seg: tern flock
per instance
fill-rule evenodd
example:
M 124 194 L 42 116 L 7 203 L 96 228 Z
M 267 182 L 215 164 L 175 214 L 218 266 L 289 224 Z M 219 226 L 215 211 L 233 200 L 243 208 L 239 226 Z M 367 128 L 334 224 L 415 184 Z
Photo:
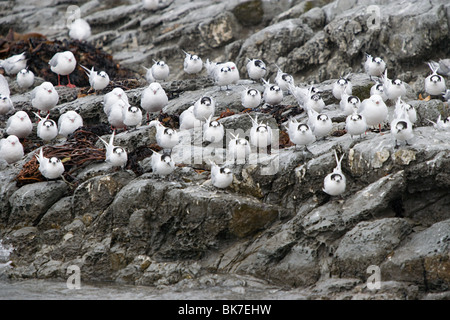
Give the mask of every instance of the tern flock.
M 143 123 L 145 111 L 148 125 L 156 127 L 156 142 L 162 149 L 161 153 L 153 151 L 151 162 L 153 173 L 164 177 L 172 173 L 176 166 L 171 154 L 172 149 L 180 142 L 179 131 L 202 127 L 203 141 L 214 143 L 221 142 L 225 134 L 225 128 L 215 115 L 216 101 L 211 95 L 200 96 L 191 106 L 179 115 L 179 128 L 167 128 L 157 120 L 150 121 L 151 114 L 160 113 L 169 102 L 169 98 L 160 83 L 169 80 L 170 66 L 161 60 L 153 60 L 154 64 L 146 70 L 145 77 L 149 84 L 142 92 L 140 107 L 130 105 L 127 95 L 121 88 L 115 88 L 103 96 L 103 109 L 111 126 L 114 130 L 108 142 L 100 138 L 106 149 L 106 161 L 114 167 L 124 168 L 128 160 L 125 147 L 114 145 L 115 129 L 138 128 Z M 414 136 L 413 126 L 417 119 L 416 110 L 402 99 L 406 94 L 406 84 L 399 79 L 388 79 L 387 66 L 384 59 L 367 54 L 362 69 L 374 81 L 369 98 L 363 100 L 352 94 L 351 74 L 339 78 L 332 86 L 332 94 L 339 102 L 340 111 L 346 116 L 345 130 L 352 137 L 361 136 L 372 127 L 378 127 L 381 134 L 381 126 L 388 120 L 388 100 L 396 106 L 390 123 L 390 131 L 396 148 L 399 142 L 410 144 Z M 300 122 L 295 118 L 291 118 L 284 127 L 295 148 L 302 147 L 304 152 L 309 152 L 308 146 L 321 139 L 326 139 L 334 127 L 331 118 L 324 112 L 325 104 L 319 90 L 313 86 L 296 86 L 292 75 L 284 72 L 276 65 L 277 71 L 272 83 L 266 78 L 268 67 L 263 60 L 249 57 L 246 67 L 248 79 L 263 85 L 262 93 L 253 86 L 242 86 L 241 101 L 243 107 L 252 110 L 262 107 L 277 108 L 287 94 L 292 94 L 300 105 L 307 113 L 307 122 Z M 37 135 L 45 144 L 50 143 L 58 136 L 67 137 L 84 124 L 82 118 L 76 111 L 68 111 L 60 116 L 57 123 L 49 117 L 51 110 L 58 105 L 59 95 L 52 83 L 47 81 L 32 89 L 30 103 L 37 112 L 33 112 L 37 119 Z M 198 55 L 184 51 L 183 71 L 190 76 L 198 75 L 205 69 L 208 76 L 213 79 L 220 92 L 231 85 L 237 85 L 240 78 L 239 70 L 234 62 L 216 63 L 207 59 L 204 63 Z M 19 139 L 24 139 L 32 133 L 33 125 L 29 115 L 20 109 L 8 118 L 6 128 L 7 137 L 0 141 L 0 158 L 12 165 L 24 157 L 23 146 Z M 257 116 L 250 117 L 252 125 L 248 139 L 234 134 L 226 147 L 229 158 L 236 163 L 245 163 L 251 152 L 251 146 L 265 150 L 272 144 L 272 127 L 258 120 Z M 31 89 L 34 83 L 34 75 L 27 67 L 27 58 L 25 52 L 0 61 L 0 66 L 9 77 L 15 77 L 20 88 Z M 450 100 L 450 92 L 446 89 L 445 78 L 438 73 L 445 61 L 428 63 L 432 73 L 425 79 L 424 91 L 432 96 L 441 96 Z M 60 86 L 60 76 L 67 76 L 69 87 L 75 87 L 70 81 L 69 75 L 75 70 L 77 63 L 72 51 L 57 52 L 49 62 L 50 68 L 57 76 Z M 344 153 L 339 159 L 335 150 L 336 168 L 324 178 L 323 191 L 332 196 L 342 195 L 346 189 L 346 179 L 341 168 Z M 64 166 L 60 159 L 44 157 L 42 146 L 36 156 L 39 163 L 39 170 L 46 179 L 58 179 L 64 172 Z M 233 171 L 211 161 L 211 184 L 223 190 L 233 183 Z M 111 83 L 106 71 L 96 71 L 94 67 L 79 66 L 84 69 L 90 84 L 90 90 L 101 91 Z M 15 111 L 10 95 L 8 80 L 0 74 L 0 115 L 4 117 Z M 450 117 L 443 119 L 439 117 L 436 121 L 428 120 L 439 130 L 450 130 Z M 71 37 L 84 39 L 90 33 L 72 29 Z M 76 21 L 74 27 L 83 28 L 83 21 Z

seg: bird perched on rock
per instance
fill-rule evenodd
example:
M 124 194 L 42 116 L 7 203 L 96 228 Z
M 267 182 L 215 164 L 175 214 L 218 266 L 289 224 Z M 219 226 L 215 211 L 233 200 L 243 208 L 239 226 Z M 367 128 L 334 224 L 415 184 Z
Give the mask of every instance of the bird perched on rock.
M 34 73 L 30 70 L 26 69 L 21 69 L 17 74 L 16 79 L 17 83 L 21 88 L 26 89 L 30 88 L 34 83 L 35 79 Z
M 429 94 L 435 96 L 443 94 L 446 90 L 445 78 L 437 73 L 438 68 L 434 65 L 432 63 L 428 63 L 429 66 L 432 72 L 432 74 L 426 77 L 425 82 L 425 91 Z
M 344 77 L 340 77 L 333 85 L 332 89 L 332 93 L 335 98 L 339 100 L 341 100 L 341 96 L 344 91 L 349 95 L 352 95 L 352 89 L 353 89 L 351 81 L 348 78 L 350 74 L 349 74 Z
M 408 116 L 409 121 L 414 125 L 414 124 L 417 120 L 417 113 L 415 108 L 409 104 L 406 103 L 399 97 L 395 106 L 394 113 L 394 117 L 398 117 L 402 115 L 403 111 L 407 117 Z
M 283 92 L 289 93 L 289 88 L 290 86 L 294 86 L 294 80 L 293 76 L 289 74 L 284 72 L 277 66 L 277 68 L 278 70 L 275 78 L 274 81 Z
M 236 66 L 233 62 L 228 62 L 223 64 L 219 65 L 218 70 L 216 70 L 215 75 L 215 81 L 216 85 L 218 85 L 220 89 L 224 86 L 229 90 L 229 85 L 234 84 L 240 79 L 238 70 Z
M 316 141 L 316 138 L 308 125 L 303 123 L 298 123 L 297 119 L 290 119 L 287 129 L 288 134 L 291 142 L 295 144 L 295 146 L 303 146 L 305 151 L 309 151 L 307 147 L 310 144 Z
M 220 90 L 222 86 L 226 86 L 228 91 L 228 86 L 237 82 L 240 78 L 239 72 L 237 68 L 235 63 L 230 61 L 231 62 L 220 63 L 210 62 L 208 58 L 204 65 L 208 75 L 208 77 L 214 80 L 215 84 L 218 85 Z
M 330 117 L 324 113 L 319 113 L 312 109 L 307 109 L 308 119 L 307 123 L 308 125 L 311 129 L 316 138 L 323 139 L 330 133 L 333 127 L 332 121 Z
M 85 71 L 85 72 L 89 79 L 90 87 L 96 91 L 105 89 L 108 85 L 110 81 L 110 79 L 108 75 L 105 71 L 102 71 L 98 72 L 94 70 L 94 67 L 90 68 L 92 69 L 90 70 L 82 65 L 80 65 Z
M 387 95 L 386 95 L 383 83 L 376 81 L 374 85 L 371 87 L 370 91 L 370 95 L 372 95 L 376 94 L 381 96 L 384 102 L 385 101 L 387 100 Z
M 251 148 L 249 142 L 244 138 L 239 138 L 239 134 L 233 135 L 235 134 L 230 133 L 231 137 L 232 135 L 232 139 L 230 139 L 228 143 L 227 154 L 227 159 L 238 164 L 242 164 L 246 162 L 251 152 Z
M 126 127 L 137 127 L 141 125 L 143 117 L 142 110 L 138 107 L 129 105 L 123 109 L 123 122 Z
M 118 100 L 118 101 L 111 105 L 107 114 L 108 120 L 108 122 L 113 130 L 116 129 L 126 129 L 126 125 L 124 123 L 124 112 L 129 106 L 129 104 L 124 102 L 123 100 Z
M 203 122 L 211 116 L 214 116 L 216 103 L 214 98 L 210 96 L 204 96 L 200 98 L 194 103 L 193 113 L 196 119 L 201 121 Z
M 414 135 L 411 121 L 410 121 L 405 109 L 400 109 L 401 113 L 395 115 L 393 119 L 390 124 L 391 133 L 395 141 L 395 147 L 399 146 L 398 145 L 398 141 L 405 141 L 406 145 L 413 139 Z M 401 103 L 399 102 L 400 98 L 398 98 L 397 104 Z
M 180 142 L 180 138 L 177 131 L 171 128 L 167 128 L 161 124 L 158 120 L 154 120 L 150 122 L 149 126 L 152 127 L 156 127 L 156 136 L 155 134 L 156 141 L 159 146 L 165 150 L 171 150 Z
M 58 103 L 59 99 L 59 95 L 52 83 L 48 82 L 43 82 L 42 84 L 34 88 L 31 93 L 31 102 L 32 106 L 38 110 L 38 114 L 40 115 L 41 111 L 49 114 L 51 109 L 53 109 Z
M 260 149 L 266 149 L 271 145 L 272 141 L 272 130 L 270 126 L 261 122 L 258 122 L 258 117 L 253 118 L 249 115 L 252 122 L 252 126 L 250 130 L 250 143 L 257 148 L 257 152 L 259 153 Z
M 9 118 L 7 122 L 6 131 L 8 135 L 14 135 L 20 138 L 25 138 L 32 133 L 33 127 L 32 123 L 28 115 L 25 111 L 18 111 Z
M 305 105 L 306 108 L 310 108 L 320 113 L 322 112 L 325 106 L 325 103 L 322 98 L 320 94 L 321 93 L 313 93 L 307 99 Z
M 302 107 L 308 102 L 312 95 L 319 93 L 320 95 L 320 91 L 317 88 L 313 86 L 305 87 L 300 87 L 292 85 L 289 86 L 289 91 L 295 98 L 299 105 L 300 106 Z
M 141 100 L 141 108 L 147 112 L 147 121 L 149 121 L 149 113 L 159 112 L 161 113 L 163 108 L 168 104 L 168 97 L 165 91 L 162 87 L 158 82 L 151 82 L 149 86 L 142 91 Z
M 353 138 L 354 135 L 361 135 L 366 132 L 367 128 L 367 123 L 365 117 L 361 114 L 358 113 L 356 109 L 352 114 L 347 116 L 346 121 L 345 128 L 348 134 Z
M 58 120 L 59 135 L 66 137 L 73 133 L 74 132 L 79 128 L 83 126 L 83 120 L 81 116 L 76 112 L 72 110 L 69 110 L 61 115 Z
M 194 106 L 192 105 L 187 109 L 182 112 L 179 117 L 179 129 L 182 130 L 187 130 L 192 129 L 196 127 L 200 129 L 202 125 L 202 121 L 196 118 L 194 114 Z
M 0 140 L 0 159 L 6 160 L 5 161 L 9 164 L 11 164 L 16 162 L 20 160 L 24 155 L 24 151 L 23 146 L 20 142 L 18 137 L 14 135 L 9 135 L 8 137 Z
M 340 107 L 340 108 L 343 113 L 343 114 L 347 116 L 353 114 L 354 111 L 359 109 L 359 107 L 361 103 L 360 99 L 356 96 L 352 95 L 349 95 L 344 91 L 341 96 Z
M 279 105 L 282 101 L 284 97 L 283 91 L 282 90 L 279 86 L 275 84 L 271 84 L 267 81 L 263 79 L 262 79 L 264 86 L 263 99 L 266 104 L 270 106 L 274 106 Z
M 230 168 L 222 167 L 218 166 L 218 165 L 211 161 L 211 181 L 213 186 L 222 189 L 226 188 L 232 184 L 233 180 L 233 173 Z
M 375 94 L 366 99 L 363 100 L 358 110 L 358 113 L 362 114 L 365 118 L 368 126 L 378 126 L 381 134 L 381 124 L 387 119 L 388 113 L 388 109 L 381 96 Z
M 56 157 L 54 157 L 48 158 L 43 155 L 43 148 L 40 148 L 39 156 L 35 155 L 36 158 L 39 164 L 39 170 L 43 176 L 47 179 L 51 180 L 61 178 L 65 170 L 64 166 L 60 159 Z
M 404 82 L 399 79 L 392 80 L 388 78 L 387 74 L 387 70 L 385 70 L 383 78 L 384 93 L 385 92 L 388 99 L 392 101 L 396 101 L 398 97 L 402 97 L 406 95 L 406 87 L 404 83 Z
M 10 98 L 10 92 L 9 85 L 7 81 L 4 76 L 0 74 L 0 115 L 4 115 L 14 110 L 14 107 L 11 99 Z
M 79 19 L 76 19 L 70 24 L 69 29 L 69 37 L 75 40 L 83 41 L 88 39 L 91 35 L 91 28 L 88 22 L 81 18 L 77 18 Z
M 115 131 L 114 130 L 110 137 L 109 142 L 107 142 L 103 139 L 100 137 L 98 138 L 102 141 L 106 148 L 105 159 L 105 161 L 114 167 L 119 167 L 123 168 L 126 166 L 128 159 L 127 153 L 124 147 L 116 146 L 114 144 Z
M 37 136 L 43 140 L 45 142 L 47 142 L 53 140 L 58 134 L 58 130 L 57 125 L 55 121 L 51 119 L 49 119 L 49 114 L 44 118 L 42 118 L 39 114 L 35 113 L 34 113 L 39 119 L 39 121 L 37 127 Z
M 447 117 L 443 119 L 442 118 L 440 114 L 435 122 L 428 119 L 427 120 L 432 123 L 435 129 L 440 130 L 450 130 L 450 116 Z
M 248 59 L 248 61 L 246 65 L 247 72 L 250 79 L 254 81 L 259 81 L 265 77 L 267 70 L 266 64 L 261 60 L 259 59 Z
M 197 74 L 201 72 L 203 68 L 203 64 L 202 60 L 199 56 L 195 54 L 191 54 L 183 50 L 184 54 L 185 52 L 185 57 L 183 65 L 184 72 L 191 75 L 192 74 Z
M 71 84 L 69 76 L 75 69 L 77 62 L 74 55 L 71 51 L 65 51 L 63 52 L 59 52 L 54 55 L 49 62 L 50 67 L 51 71 L 57 74 L 58 78 L 58 86 L 61 86 L 60 81 L 60 76 L 67 76 L 68 82 L 67 87 L 73 88 L 77 86 Z
M 382 58 L 378 57 L 372 57 L 370 54 L 366 53 L 366 59 L 364 65 L 364 69 L 367 74 L 371 77 L 373 76 L 376 77 L 381 77 L 386 68 L 386 64 L 384 60 Z
M 128 99 L 128 97 L 122 88 L 114 88 L 113 90 L 104 95 L 103 100 L 103 107 L 104 113 L 108 115 L 111 107 L 114 104 L 119 100 L 121 100 L 127 105 L 129 104 Z
M 246 108 L 253 109 L 257 107 L 261 104 L 262 97 L 260 92 L 257 89 L 244 87 L 244 89 L 241 94 L 241 101 L 242 105 Z
M 161 154 L 152 150 L 153 154 L 151 158 L 151 165 L 153 173 L 162 176 L 166 176 L 172 173 L 175 169 L 175 163 L 169 153 L 165 153 Z
M 203 141 L 205 141 L 215 143 L 220 142 L 223 140 L 224 134 L 225 131 L 223 126 L 219 121 L 213 120 L 211 115 L 206 121 L 206 122 L 203 126 Z
M 15 55 L 12 56 L 4 60 L 0 60 L 0 68 L 4 69 L 7 75 L 16 75 L 20 70 L 25 69 L 27 65 L 27 61 L 26 54 L 24 51 L 23 53 Z
M 166 81 L 168 78 L 170 73 L 170 69 L 168 65 L 162 60 L 158 60 L 160 61 L 153 60 L 154 63 L 151 68 L 145 68 L 147 72 L 146 73 L 146 79 L 148 83 L 151 83 L 161 81 Z
M 336 196 L 340 195 L 344 193 L 346 188 L 346 178 L 342 172 L 341 165 L 344 156 L 343 154 L 339 160 L 335 149 L 334 153 L 336 161 L 336 166 L 333 170 L 333 172 L 327 175 L 324 180 L 324 184 L 323 191 L 331 196 Z

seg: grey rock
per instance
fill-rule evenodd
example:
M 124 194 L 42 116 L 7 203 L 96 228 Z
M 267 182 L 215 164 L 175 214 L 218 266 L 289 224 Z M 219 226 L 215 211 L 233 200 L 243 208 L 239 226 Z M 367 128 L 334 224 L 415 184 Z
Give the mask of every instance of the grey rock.
M 422 231 L 412 233 L 410 238 L 405 240 L 404 244 L 396 250 L 381 266 L 381 273 L 383 278 L 387 280 L 396 279 L 400 281 L 408 281 L 430 289 L 444 291 L 448 290 L 450 279 L 448 273 L 448 252 L 450 239 L 448 235 L 448 229 L 450 225 L 450 220 L 445 220 L 434 224 L 430 227 Z
M 370 222 L 360 222 L 342 238 L 335 253 L 335 258 L 333 261 L 333 273 L 339 275 L 339 277 L 345 277 L 349 275 L 358 275 L 364 278 L 367 273 L 368 267 L 372 265 L 379 265 L 386 259 L 389 252 L 393 252 L 399 244 L 411 231 L 411 227 L 408 222 L 400 218 L 385 218 Z
M 57 229 L 64 225 L 72 220 L 73 216 L 72 207 L 72 196 L 62 198 L 54 204 L 48 209 L 44 215 L 40 220 L 37 226 L 39 230 Z
M 74 215 L 82 217 L 81 216 L 88 214 L 93 218 L 113 201 L 117 192 L 133 178 L 133 175 L 125 171 L 121 171 L 111 174 L 103 175 L 94 177 L 84 182 L 79 186 L 75 190 L 71 200 Z
M 65 182 L 57 181 L 55 182 L 44 182 L 25 185 L 12 194 L 9 200 L 11 208 L 11 213 L 9 217 L 9 223 L 14 225 L 15 224 L 19 226 L 36 225 L 48 209 L 61 198 L 62 198 L 67 191 L 68 187 Z

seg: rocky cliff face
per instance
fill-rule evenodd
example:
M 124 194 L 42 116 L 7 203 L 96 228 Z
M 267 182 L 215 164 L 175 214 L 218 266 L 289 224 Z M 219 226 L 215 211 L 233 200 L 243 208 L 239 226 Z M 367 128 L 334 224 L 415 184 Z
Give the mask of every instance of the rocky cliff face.
M 227 144 L 217 146 L 213 151 L 196 138 L 192 130 L 184 133 L 191 153 L 182 144 L 174 148 L 173 155 L 178 165 L 174 173 L 164 179 L 152 173 L 149 157 L 155 144 L 155 129 L 147 125 L 116 134 L 116 143 L 127 148 L 131 159 L 124 170 L 113 170 L 100 158 L 72 168 L 69 181 L 33 181 L 17 180 L 41 143 L 34 132 L 26 147 L 27 155 L 14 165 L 0 164 L 0 239 L 15 248 L 11 255 L 12 268 L 2 269 L 2 276 L 13 279 L 32 278 L 66 278 L 67 266 L 79 265 L 84 281 L 115 281 L 120 283 L 150 285 L 208 286 L 225 283 L 217 275 L 246 276 L 301 292 L 308 298 L 405 299 L 448 298 L 450 279 L 450 146 L 449 131 L 438 131 L 426 120 L 448 115 L 448 104 L 439 99 L 419 100 L 419 94 L 423 94 L 423 79 L 430 73 L 425 61 L 449 57 L 450 6 L 447 1 L 375 2 L 381 14 L 372 22 L 368 1 L 193 1 L 166 1 L 155 11 L 144 11 L 138 1 L 78 1 L 81 14 L 91 25 L 93 36 L 87 41 L 107 54 L 126 72 L 113 81 L 122 81 L 125 76 L 134 76 L 133 88 L 126 91 L 131 104 L 139 105 L 142 92 L 146 85 L 143 66 L 150 67 L 153 59 L 164 59 L 171 67 L 170 79 L 162 84 L 171 99 L 163 114 L 175 128 L 179 115 L 205 93 L 217 100 L 216 114 L 226 129 L 247 131 L 252 124 L 240 102 L 241 85 L 231 86 L 229 91 L 222 91 L 204 74 L 191 79 L 182 71 L 183 49 L 214 61 L 236 61 L 244 85 L 249 85 L 245 67 L 247 58 L 259 57 L 268 63 L 270 80 L 276 72 L 276 65 L 295 76 L 296 84 L 314 83 L 323 93 L 327 112 L 333 121 L 332 134 L 308 147 L 311 152 L 302 152 L 286 140 L 284 124 L 291 115 L 302 121 L 307 116 L 291 94 L 275 110 L 263 109 L 251 113 L 266 121 L 280 135 L 279 144 L 257 162 L 231 166 L 235 176 L 232 185 L 224 190 L 215 189 L 209 182 L 209 158 L 219 161 Z M 418 116 L 411 145 L 396 147 L 389 131 L 382 133 L 369 132 L 361 138 L 352 138 L 344 131 L 345 119 L 331 93 L 331 86 L 336 78 L 350 72 L 355 94 L 363 100 L 368 97 L 373 82 L 363 72 L 364 52 L 383 56 L 387 62 L 389 76 L 399 78 L 408 83 L 407 102 L 416 108 Z M 17 1 L 4 3 L 0 33 L 5 34 L 12 28 L 17 33 L 39 32 L 52 39 L 67 38 L 67 31 L 59 23 L 68 7 L 63 1 L 37 7 Z M 55 120 L 66 110 L 75 110 L 83 116 L 86 131 L 107 121 L 102 106 L 104 92 L 86 95 L 83 89 L 58 88 L 60 103 L 50 114 Z M 334 150 L 345 156 L 341 167 L 347 179 L 347 191 L 340 197 L 330 197 L 322 191 L 324 177 L 335 168 Z M 15 108 L 31 113 L 30 93 L 21 91 L 9 78 Z M 374 290 L 370 281 L 374 269 L 381 282 Z M 56 146 L 78 141 L 76 136 L 51 143 Z M 110 133 L 104 125 L 97 133 L 107 139 Z M 94 146 L 101 149 L 101 142 L 93 139 Z M 80 77 L 78 87 L 87 86 Z M 262 84 L 251 84 L 262 91 Z M 1 132 L 6 135 L 2 118 Z

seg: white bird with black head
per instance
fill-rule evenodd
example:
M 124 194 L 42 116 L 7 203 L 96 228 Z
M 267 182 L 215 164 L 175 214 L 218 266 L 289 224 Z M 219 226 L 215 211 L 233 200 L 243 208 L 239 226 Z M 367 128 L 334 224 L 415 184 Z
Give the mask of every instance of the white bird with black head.
M 109 142 L 107 142 L 103 139 L 100 136 L 99 138 L 103 143 L 106 147 L 105 160 L 108 163 L 113 167 L 119 167 L 124 168 L 126 165 L 128 161 L 128 156 L 127 152 L 124 147 L 119 146 L 115 146 L 114 143 L 115 132 L 114 130 L 112 134 L 111 134 Z
M 64 166 L 61 160 L 56 157 L 54 157 L 48 158 L 43 155 L 43 148 L 40 148 L 40 150 L 39 155 L 35 155 L 36 158 L 39 164 L 39 170 L 44 177 L 49 180 L 52 180 L 60 178 L 63 174 L 65 170 Z
M 26 69 L 21 69 L 17 74 L 16 79 L 17 83 L 21 88 L 26 89 L 30 88 L 34 83 L 35 79 L 34 73 L 30 70 Z
M 248 57 L 248 61 L 246 65 L 247 72 L 250 79 L 254 81 L 259 81 L 263 78 L 264 78 L 267 72 L 267 67 L 265 63 L 262 60 L 258 59 L 249 59 Z
M 366 132 L 367 128 L 367 123 L 365 117 L 361 114 L 359 114 L 356 109 L 352 114 L 347 116 L 346 121 L 345 128 L 348 134 L 350 134 L 350 135 L 353 140 L 353 136 L 358 135 L 361 137 Z
M 225 131 L 223 126 L 220 122 L 216 120 L 212 120 L 212 116 L 210 116 L 206 121 L 206 122 L 203 126 L 203 141 L 214 143 L 217 143 L 223 141 L 224 133 Z
M 51 119 L 49 119 L 49 114 L 44 118 L 42 118 L 39 114 L 35 113 L 34 113 L 39 119 L 39 121 L 37 127 L 37 136 L 43 140 L 45 142 L 47 142 L 53 140 L 58 134 L 58 130 L 57 125 L 55 121 Z
M 241 99 L 242 105 L 246 108 L 253 109 L 258 107 L 261 103 L 262 97 L 260 91 L 254 88 L 250 88 L 244 87 L 244 89 L 241 94 Z
M 90 70 L 82 65 L 80 65 L 85 71 L 85 72 L 88 77 L 91 89 L 95 90 L 96 91 L 105 89 L 108 85 L 110 81 L 109 75 L 104 71 L 102 71 L 98 72 L 94 70 L 94 67 L 90 68 L 92 69 Z
M 230 168 L 222 167 L 218 166 L 218 165 L 211 161 L 211 181 L 213 186 L 217 188 L 224 189 L 228 187 L 232 184 L 233 180 L 233 173 Z
M 381 77 L 386 68 L 386 64 L 384 60 L 380 57 L 374 57 L 369 54 L 366 53 L 366 59 L 364 64 L 364 68 L 365 72 L 370 76 L 370 79 L 372 76 L 377 77 Z
M 333 172 L 327 175 L 324 180 L 324 184 L 323 191 L 331 196 L 336 196 L 341 195 L 345 192 L 346 188 L 346 178 L 342 171 L 341 167 L 341 163 L 343 159 L 344 153 L 339 160 L 335 149 L 334 152 L 336 162 L 336 166 L 333 170 Z
M 437 73 L 437 69 L 438 70 L 433 64 L 429 63 L 428 64 L 432 72 L 432 74 L 426 77 L 425 82 L 425 91 L 429 94 L 433 96 L 442 95 L 446 90 L 446 85 L 444 77 L 438 74 Z
M 185 57 L 183 65 L 184 72 L 191 75 L 193 74 L 197 74 L 201 72 L 203 68 L 203 64 L 202 60 L 199 56 L 195 54 L 191 54 L 183 50 L 184 54 L 185 52 Z
M 170 153 L 163 153 L 163 154 L 156 152 L 153 149 L 153 154 L 151 158 L 151 164 L 152 170 L 154 174 L 162 176 L 166 176 L 172 173 L 175 169 L 175 163 L 172 157 L 171 157 Z
M 263 99 L 266 104 L 270 106 L 274 106 L 279 105 L 282 101 L 284 97 L 283 91 L 282 90 L 279 86 L 275 84 L 271 84 L 267 81 L 263 79 L 262 79 L 265 88 L 263 92 Z
M 230 133 L 232 139 L 229 140 L 228 144 L 227 155 L 227 159 L 234 163 L 235 162 L 238 164 L 243 164 L 247 161 L 249 157 L 251 152 L 251 148 L 250 144 L 247 139 L 243 138 L 239 138 L 239 134 L 234 135 L 233 133 Z
M 307 146 L 316 141 L 316 138 L 312 131 L 308 125 L 304 123 L 298 123 L 298 121 L 294 119 L 290 119 L 287 129 L 289 137 L 291 142 L 295 144 L 295 146 L 303 146 L 304 150 L 308 151 Z
M 156 127 L 156 134 L 155 136 L 157 144 L 164 150 L 171 150 L 180 142 L 180 138 L 178 133 L 175 129 L 165 127 L 160 121 L 156 120 L 152 120 L 149 125 L 151 127 Z
M 332 93 L 333 95 L 336 99 L 341 100 L 342 93 L 345 91 L 348 95 L 352 95 L 352 92 L 353 86 L 351 82 L 348 78 L 350 74 L 348 74 L 348 75 L 344 77 L 340 77 L 333 85 L 332 89 Z
M 203 96 L 197 100 L 194 104 L 193 113 L 196 119 L 201 121 L 203 122 L 211 116 L 214 116 L 216 103 L 214 98 L 210 96 Z

